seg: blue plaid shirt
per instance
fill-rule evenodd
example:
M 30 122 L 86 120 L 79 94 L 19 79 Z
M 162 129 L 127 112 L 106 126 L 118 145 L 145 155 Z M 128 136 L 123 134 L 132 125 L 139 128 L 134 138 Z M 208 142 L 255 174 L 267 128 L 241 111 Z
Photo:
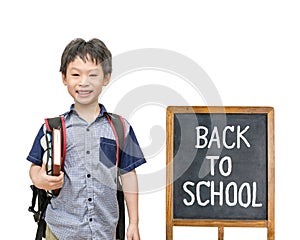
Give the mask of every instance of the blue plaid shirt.
M 100 105 L 101 109 L 100 114 L 93 123 L 89 124 L 78 115 L 72 105 L 70 111 L 64 114 L 67 138 L 67 150 L 64 169 L 65 173 L 64 178 L 64 184 L 58 196 L 52 199 L 47 209 L 45 218 L 48 225 L 51 230 L 59 240 L 70 240 L 89 239 L 110 240 L 114 239 L 116 226 L 118 219 L 118 205 L 116 195 L 116 168 L 115 164 L 116 150 L 115 136 L 104 114 L 106 110 L 104 106 Z M 125 119 L 126 131 L 125 143 L 120 161 L 120 167 L 123 173 L 131 171 L 145 162 L 145 160 L 136 138 L 133 129 Z M 27 159 L 34 164 L 41 165 L 44 151 L 41 146 L 40 141 L 44 134 L 45 126 L 43 125 L 37 135 Z

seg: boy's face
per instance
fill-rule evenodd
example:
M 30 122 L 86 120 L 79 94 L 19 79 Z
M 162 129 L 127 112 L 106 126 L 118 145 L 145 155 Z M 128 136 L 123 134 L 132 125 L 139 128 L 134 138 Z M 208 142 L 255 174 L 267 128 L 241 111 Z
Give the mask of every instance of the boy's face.
M 102 87 L 107 85 L 110 78 L 110 74 L 104 75 L 102 67 L 100 64 L 96 65 L 89 57 L 85 63 L 80 57 L 76 57 L 74 61 L 69 63 L 65 76 L 63 73 L 62 77 L 64 85 L 68 87 L 67 88 L 69 93 L 73 98 L 76 104 L 85 105 L 91 105 L 98 104 L 98 98 L 102 90 Z

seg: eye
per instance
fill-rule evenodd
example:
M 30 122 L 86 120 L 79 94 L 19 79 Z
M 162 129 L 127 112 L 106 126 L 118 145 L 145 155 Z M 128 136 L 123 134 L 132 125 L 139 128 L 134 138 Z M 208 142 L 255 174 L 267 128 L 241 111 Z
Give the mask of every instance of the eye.
M 93 77 L 97 77 L 99 75 L 95 74 L 91 74 L 88 76 Z
M 78 73 L 74 73 L 72 74 L 71 75 L 71 76 L 76 77 L 80 76 L 79 75 Z

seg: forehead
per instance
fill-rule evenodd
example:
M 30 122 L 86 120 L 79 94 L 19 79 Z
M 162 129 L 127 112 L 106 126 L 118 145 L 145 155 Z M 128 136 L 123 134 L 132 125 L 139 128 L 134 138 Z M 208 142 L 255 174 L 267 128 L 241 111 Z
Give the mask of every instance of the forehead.
M 95 60 L 94 62 L 88 55 L 87 57 L 83 59 L 78 56 L 73 61 L 68 64 L 67 70 L 71 70 L 73 69 L 85 71 L 88 70 L 101 70 L 102 72 L 102 67 L 100 63 L 97 64 Z

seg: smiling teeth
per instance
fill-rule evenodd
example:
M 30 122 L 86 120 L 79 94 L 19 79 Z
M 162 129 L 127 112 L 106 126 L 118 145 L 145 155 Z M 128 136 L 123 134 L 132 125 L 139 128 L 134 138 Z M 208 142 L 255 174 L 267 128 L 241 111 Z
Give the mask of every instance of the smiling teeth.
M 87 90 L 77 90 L 76 92 L 80 94 L 85 94 L 90 93 L 93 91 Z

